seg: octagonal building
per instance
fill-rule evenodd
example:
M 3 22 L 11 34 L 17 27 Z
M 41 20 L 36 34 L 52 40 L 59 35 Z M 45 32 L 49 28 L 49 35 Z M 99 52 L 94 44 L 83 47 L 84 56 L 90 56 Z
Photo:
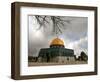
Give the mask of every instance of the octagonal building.
M 50 44 L 50 48 L 44 48 L 40 49 L 38 56 L 38 62 L 52 62 L 61 63 L 74 62 L 75 60 L 74 50 L 65 48 L 63 40 L 60 39 L 60 38 L 56 38 L 52 40 Z

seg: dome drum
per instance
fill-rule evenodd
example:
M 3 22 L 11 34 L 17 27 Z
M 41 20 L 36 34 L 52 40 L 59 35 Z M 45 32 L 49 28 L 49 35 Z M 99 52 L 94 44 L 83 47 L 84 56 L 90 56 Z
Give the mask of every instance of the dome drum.
M 50 45 L 50 48 L 64 48 L 64 45 Z

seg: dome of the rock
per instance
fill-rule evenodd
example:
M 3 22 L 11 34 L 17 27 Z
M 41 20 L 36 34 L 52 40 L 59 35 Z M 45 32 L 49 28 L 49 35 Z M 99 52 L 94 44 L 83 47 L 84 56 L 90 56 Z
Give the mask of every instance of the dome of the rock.
M 55 38 L 55 40 L 54 38 L 50 44 L 51 45 L 60 45 L 64 46 L 64 44 L 63 40 L 62 40 L 59 38 Z

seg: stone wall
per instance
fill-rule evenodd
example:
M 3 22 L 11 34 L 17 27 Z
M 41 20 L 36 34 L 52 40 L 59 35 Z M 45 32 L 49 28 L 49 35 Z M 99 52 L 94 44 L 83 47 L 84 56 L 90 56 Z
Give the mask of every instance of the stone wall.
M 50 58 L 48 62 L 52 62 L 61 63 L 74 62 L 75 62 L 75 58 L 74 57 L 70 57 L 69 55 L 69 57 L 63 56 L 55 56 L 57 57 Z M 39 57 L 38 60 L 38 62 L 47 62 L 47 59 L 45 58 Z

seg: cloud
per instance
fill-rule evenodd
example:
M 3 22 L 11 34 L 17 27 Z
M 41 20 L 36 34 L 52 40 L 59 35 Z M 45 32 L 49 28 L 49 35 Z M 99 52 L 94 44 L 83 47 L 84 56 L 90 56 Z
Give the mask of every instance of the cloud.
M 70 21 L 72 18 L 71 24 L 67 25 L 65 30 L 64 30 L 63 35 L 60 36 L 67 38 L 65 39 L 70 39 L 70 41 L 78 40 L 83 37 L 87 36 L 87 22 L 88 22 L 86 17 L 70 17 Z M 68 19 L 67 17 L 66 19 Z M 73 37 L 73 35 L 74 35 L 74 36 Z
M 75 56 L 76 55 L 80 55 L 80 54 L 83 50 L 86 54 L 87 53 L 88 47 L 88 41 L 87 37 L 83 37 L 85 38 L 80 38 L 79 40 L 71 42 L 67 45 L 67 48 L 74 49 Z

